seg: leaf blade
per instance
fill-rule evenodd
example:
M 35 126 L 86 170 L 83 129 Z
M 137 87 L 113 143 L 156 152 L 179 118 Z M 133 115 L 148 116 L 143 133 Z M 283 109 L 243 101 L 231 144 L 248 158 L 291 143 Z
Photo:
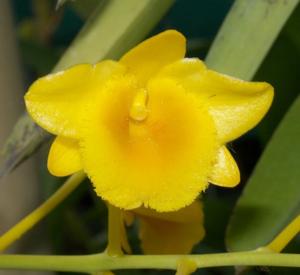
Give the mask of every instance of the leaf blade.
M 233 5 L 214 41 L 206 59 L 206 62 L 209 67 L 220 72 L 234 76 L 246 80 L 252 79 L 259 66 L 275 40 L 283 26 L 299 2 L 299 0 L 276 1 L 246 0 L 236 0 Z

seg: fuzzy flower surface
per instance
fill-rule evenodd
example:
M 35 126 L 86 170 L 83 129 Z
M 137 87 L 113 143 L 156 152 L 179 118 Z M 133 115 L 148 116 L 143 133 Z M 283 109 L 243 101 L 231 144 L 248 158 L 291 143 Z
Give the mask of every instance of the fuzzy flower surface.
M 252 128 L 263 118 L 270 106 L 273 98 L 273 87 L 266 82 L 246 82 L 208 69 L 202 61 L 196 58 L 185 58 L 186 42 L 182 34 L 174 30 L 168 30 L 146 40 L 128 52 L 118 61 L 106 60 L 93 65 L 87 64 L 77 65 L 69 69 L 43 77 L 34 82 L 25 96 L 26 107 L 33 120 L 43 128 L 57 136 L 52 145 L 48 159 L 48 169 L 55 176 L 66 176 L 83 169 L 91 180 L 98 195 L 116 207 L 129 210 L 143 206 L 160 211 L 175 211 L 191 204 L 201 192 L 207 188 L 209 183 L 225 187 L 235 187 L 240 181 L 239 170 L 234 159 L 226 147 L 227 143 L 237 138 Z

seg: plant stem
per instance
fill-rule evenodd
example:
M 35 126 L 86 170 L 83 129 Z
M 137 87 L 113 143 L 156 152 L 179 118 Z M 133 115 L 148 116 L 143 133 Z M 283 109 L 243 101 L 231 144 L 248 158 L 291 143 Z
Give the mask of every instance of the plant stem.
M 206 59 L 207 65 L 212 69 L 246 80 L 251 80 L 279 33 L 286 21 L 299 2 L 299 0 L 274 0 L 270 1 L 254 0 L 236 0 L 226 18 L 212 46 Z
M 272 250 L 270 251 L 278 252 L 282 251 L 287 245 L 300 231 L 300 215 L 298 215 L 290 224 L 286 226 L 281 233 L 277 235 L 271 243 L 266 246 L 266 248 Z
M 12 269 L 35 270 L 61 271 L 76 272 L 95 272 L 103 270 L 134 269 L 171 269 L 176 270 L 179 260 L 183 258 L 195 262 L 198 268 L 202 268 L 224 266 L 238 266 L 242 265 L 253 266 L 270 266 L 293 267 L 300 267 L 300 255 L 294 254 L 287 254 L 247 252 L 237 252 L 233 253 L 206 254 L 202 255 L 163 255 L 131 256 L 131 255 L 115 257 L 110 256 L 105 253 L 83 256 L 43 256 L 21 255 L 0 255 L 0 269 Z
M 113 256 L 119 256 L 123 254 L 121 246 L 121 242 L 122 242 L 121 236 L 122 232 L 121 233 L 122 214 L 122 210 L 110 204 L 108 204 L 108 244 L 107 251 L 108 255 Z
M 40 206 L 23 219 L 8 231 L 0 237 L 0 251 L 4 250 L 10 245 L 21 237 L 25 233 L 29 230 L 42 219 L 58 205 L 82 182 L 86 175 L 82 172 L 78 172 L 70 177 L 55 193 Z

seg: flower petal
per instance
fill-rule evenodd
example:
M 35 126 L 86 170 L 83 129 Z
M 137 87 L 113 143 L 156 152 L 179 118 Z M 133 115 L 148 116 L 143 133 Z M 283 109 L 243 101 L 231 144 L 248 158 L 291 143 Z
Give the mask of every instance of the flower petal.
M 169 77 L 175 80 L 183 86 L 188 91 L 197 93 L 209 104 L 209 111 L 215 122 L 220 142 L 224 144 L 229 141 L 234 140 L 255 126 L 264 116 L 270 107 L 274 93 L 273 88 L 270 84 L 262 82 L 248 82 L 241 80 L 206 69 L 203 63 L 197 59 L 183 59 L 166 67 L 159 73 L 158 77 Z
M 203 225 L 203 218 L 202 205 L 199 201 L 195 201 L 194 203 L 178 211 L 174 212 L 160 213 L 150 209 L 140 208 L 133 211 L 140 219 L 140 231 L 139 235 L 141 240 L 141 244 L 143 251 L 147 254 L 185 254 L 190 253 L 194 245 L 203 239 L 205 232 Z
M 150 77 L 157 73 L 157 71 L 166 65 L 174 62 L 184 57 L 186 49 L 186 41 L 184 36 L 180 33 L 174 30 L 168 30 L 150 38 L 144 41 L 131 50 L 123 56 L 120 60 L 120 62 L 126 65 L 137 77 L 142 83 L 146 82 Z
M 101 94 L 101 98 L 95 102 L 95 106 L 89 109 L 89 113 L 84 125 L 81 146 L 81 152 L 84 168 L 94 185 L 97 194 L 115 206 L 124 209 L 133 209 L 143 205 L 161 211 L 175 211 L 190 204 L 201 191 L 205 190 L 208 184 L 207 179 L 212 169 L 218 147 L 214 123 L 202 101 L 192 93 L 187 94 L 182 88 L 171 81 L 158 80 L 151 82 L 148 87 L 148 118 L 142 122 L 134 122 L 130 117 L 129 110 L 137 92 L 134 83 L 129 79 L 117 80 Z
M 62 137 L 63 136 L 57 136 L 51 146 L 50 151 L 48 157 L 48 169 L 52 175 L 59 176 L 67 176 L 76 172 L 82 169 L 81 159 L 79 149 L 78 141 L 74 139 Z
M 228 149 L 224 146 L 222 146 L 219 150 L 217 161 L 215 165 L 211 175 L 210 174 L 209 180 L 212 184 L 224 187 L 234 187 L 239 184 L 240 180 L 240 174 L 239 169 L 234 159 Z
M 93 95 L 101 90 L 101 86 L 112 74 L 123 73 L 125 68 L 116 62 L 112 61 L 103 61 L 94 66 L 86 64 L 75 66 L 67 70 L 63 71 L 43 77 L 34 82 L 25 96 L 25 101 L 27 109 L 33 120 L 43 128 L 52 133 L 58 135 L 62 135 L 74 138 L 78 138 L 78 123 L 81 121 L 85 111 L 85 102 L 93 99 Z

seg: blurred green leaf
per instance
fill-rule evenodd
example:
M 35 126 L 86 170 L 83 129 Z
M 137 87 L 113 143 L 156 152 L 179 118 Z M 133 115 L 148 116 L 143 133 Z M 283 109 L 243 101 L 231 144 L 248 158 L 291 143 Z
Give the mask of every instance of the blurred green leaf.
M 76 13 L 83 19 L 87 18 L 95 9 L 95 7 L 102 4 L 103 5 L 108 1 L 106 0 L 86 0 L 82 1 L 74 1 L 70 2 L 71 7 L 75 10 Z
M 300 7 L 298 4 L 298 6 L 288 23 L 288 27 L 286 30 L 286 34 L 291 40 L 297 48 L 299 53 L 300 53 L 300 38 L 299 34 L 300 18 Z
M 249 0 L 236 0 L 224 22 L 210 50 L 206 59 L 207 65 L 211 68 L 220 72 L 224 73 L 246 80 L 251 80 L 279 33 L 285 23 L 299 2 L 298 0 L 287 0 L 283 1 L 277 0 L 273 1 Z
M 270 51 L 255 77 L 255 81 L 265 81 L 271 83 L 275 90 L 275 98 L 270 110 L 264 120 L 256 128 L 256 132 L 263 144 L 266 144 L 275 128 L 276 128 L 280 120 L 284 115 L 299 93 L 299 82 L 300 48 L 300 38 L 299 34 L 300 24 L 300 4 L 292 14 L 292 15 Z M 299 40 L 299 45 L 295 42 Z
M 288 223 L 293 217 L 300 213 L 300 187 L 299 183 L 300 175 L 299 163 L 300 149 L 300 98 L 299 96 L 284 118 L 275 132 L 257 165 L 245 189 L 236 206 L 228 227 L 226 243 L 229 250 L 236 251 L 254 249 L 265 245 L 273 239 Z
M 27 117 L 22 117 L 17 123 L 14 127 L 13 131 L 14 135 L 8 140 L 3 149 L 1 153 L 5 157 L 5 161 L 1 167 L 0 165 L 0 177 L 4 176 L 9 171 L 15 168 L 20 162 L 28 157 L 38 148 L 42 141 L 47 139 L 46 131 L 44 131 L 36 125 L 32 123 Z

